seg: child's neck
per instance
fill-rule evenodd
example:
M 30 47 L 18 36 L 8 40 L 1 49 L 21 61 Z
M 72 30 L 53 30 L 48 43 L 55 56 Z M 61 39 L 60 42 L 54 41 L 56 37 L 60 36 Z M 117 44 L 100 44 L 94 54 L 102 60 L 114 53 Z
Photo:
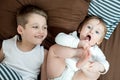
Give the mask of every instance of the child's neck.
M 26 44 L 21 41 L 17 41 L 17 43 L 16 44 L 19 49 L 24 52 L 30 51 L 37 45 L 27 44 Z

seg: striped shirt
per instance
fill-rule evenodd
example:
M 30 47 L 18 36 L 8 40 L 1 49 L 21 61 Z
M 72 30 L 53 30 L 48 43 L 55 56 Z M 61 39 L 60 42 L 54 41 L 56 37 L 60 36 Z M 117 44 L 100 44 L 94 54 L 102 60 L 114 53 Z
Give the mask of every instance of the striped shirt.
M 120 21 L 120 0 L 91 0 L 88 11 L 89 16 L 90 15 L 95 15 L 103 19 L 106 24 L 107 28 L 107 30 L 108 30 L 106 35 L 105 38 L 108 39 L 109 39 L 114 30 Z

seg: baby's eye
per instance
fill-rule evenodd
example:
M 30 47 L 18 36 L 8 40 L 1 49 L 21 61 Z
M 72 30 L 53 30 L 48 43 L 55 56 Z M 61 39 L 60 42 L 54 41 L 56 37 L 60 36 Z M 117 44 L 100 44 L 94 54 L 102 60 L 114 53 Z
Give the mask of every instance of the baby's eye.
M 91 26 L 87 26 L 88 29 L 91 29 Z
M 99 34 L 99 31 L 95 31 L 96 34 Z

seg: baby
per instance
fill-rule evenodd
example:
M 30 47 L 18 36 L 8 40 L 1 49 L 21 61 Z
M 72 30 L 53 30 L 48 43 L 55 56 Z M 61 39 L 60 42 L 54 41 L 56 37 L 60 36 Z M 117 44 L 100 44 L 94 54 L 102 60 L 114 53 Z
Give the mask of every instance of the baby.
M 106 33 L 106 27 L 103 21 L 99 18 L 95 16 L 92 16 L 84 21 L 83 24 L 81 24 L 79 29 L 78 30 L 79 31 L 73 31 L 75 32 L 69 34 L 62 33 L 58 34 L 56 38 L 56 43 L 58 44 L 53 45 L 49 50 L 49 52 L 47 62 L 47 74 L 49 79 L 54 80 L 97 80 L 100 75 L 100 74 L 104 74 L 108 71 L 109 67 L 109 64 L 105 57 L 103 53 L 98 46 L 102 41 Z M 80 29 L 81 28 L 82 26 L 82 29 Z M 61 45 L 63 46 L 60 46 Z

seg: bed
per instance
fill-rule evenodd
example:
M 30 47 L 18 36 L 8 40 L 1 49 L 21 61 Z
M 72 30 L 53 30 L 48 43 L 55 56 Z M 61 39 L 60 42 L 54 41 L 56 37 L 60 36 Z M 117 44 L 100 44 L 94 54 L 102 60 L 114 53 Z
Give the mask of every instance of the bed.
M 2 42 L 5 38 L 6 39 L 13 37 L 17 32 L 16 31 L 16 20 L 15 15 L 16 17 L 16 12 L 18 9 L 19 8 L 25 5 L 29 5 L 28 4 L 37 6 L 46 11 L 49 17 L 48 18 L 48 35 L 43 44 L 44 45 L 46 49 L 50 49 L 48 48 L 55 43 L 54 40 L 55 36 L 60 32 L 63 32 L 68 33 L 72 31 L 76 30 L 79 25 L 85 18 L 88 14 L 88 8 L 90 1 L 88 0 L 2 0 L 0 3 L 0 48 L 2 43 Z M 120 80 L 120 68 L 119 70 L 120 64 L 120 45 L 120 41 L 119 43 L 120 37 L 120 23 L 119 23 L 109 39 L 108 40 L 104 39 L 104 40 L 100 46 L 101 50 L 102 49 L 106 56 L 108 61 L 110 62 L 110 70 L 106 73 L 108 74 L 102 75 L 100 76 L 99 80 Z

